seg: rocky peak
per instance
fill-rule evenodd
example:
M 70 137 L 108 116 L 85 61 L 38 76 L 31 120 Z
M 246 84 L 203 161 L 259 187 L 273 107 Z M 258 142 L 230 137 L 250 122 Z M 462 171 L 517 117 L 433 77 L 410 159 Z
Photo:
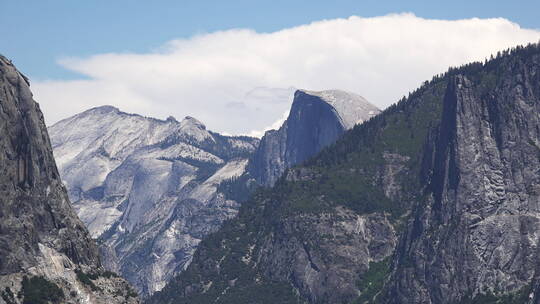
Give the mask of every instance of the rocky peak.
M 186 116 L 180 123 L 182 129 L 187 129 L 185 130 L 191 129 L 206 130 L 206 126 L 201 122 L 195 118 L 190 116 Z
M 333 89 L 334 90 L 315 91 L 303 90 L 299 90 L 295 93 L 295 100 L 303 100 L 300 96 L 296 97 L 298 95 L 304 94 L 314 96 L 320 98 L 320 100 L 330 104 L 335 110 L 339 116 L 343 125 L 348 129 L 352 128 L 353 126 L 366 120 L 374 116 L 380 112 L 380 110 L 371 104 L 363 97 L 355 93 Z
M 95 114 L 102 114 L 115 113 L 119 113 L 120 111 L 119 109 L 113 106 L 109 105 L 102 105 L 104 106 L 100 106 L 92 108 L 82 113 Z
M 212 135 L 206 130 L 206 126 L 201 122 L 193 117 L 187 115 L 180 123 L 180 132 L 184 135 L 192 138 L 200 142 L 208 139 L 212 139 Z
M 182 120 L 181 125 L 192 125 L 198 128 L 205 130 L 206 128 L 206 126 L 201 122 L 195 118 L 190 116 L 187 116 Z
M 430 197 L 422 208 L 415 210 L 397 253 L 396 271 L 389 288 L 390 298 L 397 294 L 396 302 L 407 300 L 419 303 L 463 303 L 466 299 L 492 293 L 498 296 L 526 297 L 520 300 L 499 302 L 514 303 L 540 303 L 540 292 L 531 288 L 538 281 L 540 265 L 537 258 L 540 253 L 538 233 L 540 226 L 540 149 L 537 144 L 540 140 L 540 122 L 538 114 L 540 110 L 540 48 L 532 46 L 525 50 L 517 51 L 512 56 L 506 55 L 485 64 L 472 65 L 472 72 L 460 71 L 448 78 L 440 124 L 431 134 L 424 154 L 423 179 Z M 415 270 L 423 269 L 422 274 Z
M 109 172 L 113 170 L 134 151 L 140 147 L 155 144 L 179 130 L 180 126 L 178 122 L 165 121 L 123 112 L 112 106 L 104 106 L 91 109 L 63 120 L 49 127 L 56 160 L 58 164 L 62 178 L 66 181 L 70 196 L 73 201 L 79 201 L 81 193 L 97 187 L 103 182 Z
M 268 186 L 273 185 L 276 181 L 287 168 L 304 161 L 318 152 L 325 147 L 333 143 L 347 130 L 351 128 L 356 124 L 366 120 L 381 111 L 360 96 L 353 93 L 337 90 L 322 91 L 318 92 L 303 90 L 296 90 L 289 115 L 279 130 L 266 132 L 257 150 L 250 163 L 250 173 L 260 184 Z
M 174 116 L 168 116 L 166 120 L 166 121 L 176 123 L 178 122 Z
M 182 270 L 191 260 L 191 255 L 202 237 L 218 228 L 223 221 L 235 215 L 239 203 L 224 198 L 217 189 L 220 182 L 236 177 L 244 172 L 248 157 L 255 149 L 259 140 L 246 137 L 229 137 L 207 130 L 203 123 L 192 117 L 187 117 L 180 122 L 171 117 L 163 120 L 122 112 L 99 114 L 94 110 L 95 115 L 78 114 L 50 127 L 52 137 L 61 174 L 69 190 L 75 210 L 95 238 L 99 238 L 102 251 L 107 257 L 107 267 L 122 274 L 144 296 L 161 289 L 172 276 Z

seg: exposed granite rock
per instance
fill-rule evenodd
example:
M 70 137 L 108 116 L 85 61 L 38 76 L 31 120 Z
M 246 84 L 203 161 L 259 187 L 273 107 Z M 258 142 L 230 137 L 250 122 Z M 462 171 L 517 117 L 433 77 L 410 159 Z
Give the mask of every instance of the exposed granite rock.
M 266 186 L 272 186 L 285 170 L 306 160 L 337 140 L 345 131 L 381 112 L 361 96 L 355 94 L 337 90 L 333 90 L 317 92 L 298 90 L 295 94 L 292 106 L 288 117 L 279 130 L 271 130 L 266 132 L 257 150 L 251 159 L 249 165 L 249 174 L 260 184 Z
M 396 241 L 396 233 L 389 220 L 382 214 L 359 215 L 352 211 L 342 207 L 337 207 L 333 212 L 317 214 L 306 214 L 284 219 L 277 224 L 279 230 L 274 231 L 263 240 L 256 259 L 261 272 L 268 278 L 279 281 L 291 281 L 293 288 L 297 290 L 301 296 L 311 302 L 320 303 L 339 303 L 351 301 L 359 295 L 357 284 L 359 279 L 359 274 L 367 271 L 371 262 L 380 262 L 391 255 L 394 249 Z
M 126 282 L 119 278 L 100 277 L 95 281 L 102 289 L 94 290 L 84 287 L 76 278 L 75 271 L 94 271 L 98 276 L 103 273 L 97 248 L 83 224 L 77 217 L 73 210 L 57 170 L 45 124 L 39 106 L 32 98 L 28 80 L 14 68 L 11 62 L 0 55 L 0 157 L 0 293 L 5 292 L 8 286 L 13 293 L 18 294 L 24 276 L 42 276 L 58 285 L 64 292 L 66 303 L 138 303 L 137 296 L 127 297 L 123 292 L 129 288 Z M 20 303 L 23 299 L 16 297 L 13 303 Z M 5 303 L 3 296 L 0 303 Z
M 528 58 L 510 56 L 499 60 L 498 66 L 490 65 L 485 69 L 499 75 L 492 87 L 486 88 L 486 80 L 460 74 L 450 79 L 444 102 L 444 109 L 441 123 L 428 145 L 425 156 L 425 181 L 430 197 L 424 206 L 416 210 L 398 252 L 397 263 L 391 293 L 397 304 L 406 300 L 418 303 L 452 303 L 481 294 L 510 294 L 529 287 L 537 269 L 538 261 L 540 218 L 540 115 L 540 55 L 537 53 Z
M 102 252 L 107 258 L 105 264 L 109 269 L 120 272 L 143 295 L 148 295 L 162 288 L 170 278 L 184 269 L 189 263 L 196 246 L 205 235 L 218 229 L 223 221 L 236 215 L 239 206 L 237 202 L 225 198 L 217 190 L 219 184 L 244 173 L 248 157 L 259 143 L 256 138 L 222 136 L 207 130 L 204 124 L 192 117 L 187 117 L 179 122 L 171 117 L 165 121 L 122 112 L 110 105 L 89 110 L 64 120 L 50 127 L 55 154 L 59 161 L 60 170 L 74 204 L 75 209 L 94 237 L 99 238 Z
M 359 296 L 358 282 L 369 268 L 371 263 L 382 262 L 392 254 L 397 240 L 395 230 L 389 220 L 383 214 L 360 215 L 349 209 L 339 206 L 326 212 L 317 214 L 305 213 L 282 217 L 268 210 L 279 207 L 269 200 L 265 209 L 257 209 L 243 212 L 263 214 L 248 216 L 244 213 L 241 217 L 225 224 L 229 238 L 209 240 L 198 248 L 195 264 L 191 264 L 188 269 L 177 278 L 172 280 L 165 289 L 147 300 L 147 303 L 301 303 L 306 301 L 316 303 L 344 303 L 355 299 Z M 288 282 L 288 285 L 280 285 L 275 282 Z

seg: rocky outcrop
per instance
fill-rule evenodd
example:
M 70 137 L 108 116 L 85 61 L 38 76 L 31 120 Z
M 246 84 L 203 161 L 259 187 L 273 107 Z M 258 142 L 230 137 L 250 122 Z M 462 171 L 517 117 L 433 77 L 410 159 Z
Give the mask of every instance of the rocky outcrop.
M 510 294 L 529 289 L 538 267 L 540 216 L 540 115 L 540 54 L 535 54 L 529 58 L 511 57 L 501 59 L 497 67 L 490 65 L 484 68 L 492 73 L 499 73 L 500 77 L 488 87 L 485 79 L 478 80 L 474 75 L 458 74 L 450 79 L 444 99 L 444 108 L 440 127 L 434 132 L 425 154 L 425 181 L 429 198 L 423 207 L 415 212 L 412 221 L 399 249 L 395 274 L 391 291 L 397 304 L 407 299 L 416 303 L 451 303 L 480 294 Z
M 392 254 L 396 241 L 396 233 L 390 221 L 382 214 L 360 215 L 344 207 L 338 207 L 329 212 L 318 214 L 303 214 L 290 218 L 282 219 L 278 224 L 280 228 L 267 235 L 262 241 L 256 259 L 249 254 L 250 261 L 256 260 L 262 274 L 271 280 L 280 281 L 291 281 L 293 288 L 298 291 L 301 297 L 311 302 L 340 303 L 350 301 L 358 296 L 358 282 L 359 274 L 367 271 L 372 263 L 382 262 Z
M 266 186 L 272 186 L 286 169 L 302 162 L 313 156 L 327 146 L 333 143 L 347 130 L 379 113 L 381 111 L 357 94 L 336 90 L 318 92 L 299 90 L 295 93 L 289 116 L 279 130 L 271 130 L 266 132 L 257 150 L 251 159 L 249 166 L 249 174 L 260 184 Z
M 194 263 L 178 277 L 170 282 L 165 289 L 148 299 L 147 303 L 261 303 L 302 303 L 306 301 L 317 303 L 345 303 L 358 297 L 358 282 L 373 264 L 385 264 L 392 253 L 396 242 L 396 234 L 390 220 L 383 214 L 360 215 L 350 209 L 339 206 L 319 214 L 305 213 L 283 217 L 266 209 L 256 208 L 241 214 L 239 219 L 229 223 L 219 232 L 226 232 L 225 238 L 221 233 L 213 235 L 198 248 Z M 280 206 L 270 201 L 265 201 L 267 208 L 275 208 Z M 259 212 L 263 215 L 254 215 Z
M 225 198 L 217 189 L 221 182 L 241 175 L 245 170 L 247 159 L 258 144 L 258 139 L 246 137 L 227 137 L 208 131 L 204 125 L 193 117 L 187 117 L 179 122 L 172 118 L 161 120 L 125 113 L 111 106 L 105 106 L 89 110 L 59 122 L 49 128 L 60 171 L 74 204 L 75 209 L 94 237 L 99 238 L 103 253 L 108 258 L 104 265 L 120 273 L 145 296 L 162 288 L 170 278 L 184 269 L 189 263 L 196 246 L 205 235 L 218 229 L 223 221 L 234 216 L 239 207 L 237 202 Z
M 18 72 L 9 60 L 0 55 L 0 148 L 0 167 L 2 171 L 0 179 L 0 287 L 1 303 L 17 303 L 28 301 L 29 293 L 40 295 L 29 282 L 47 282 L 58 289 L 55 297 L 62 298 L 65 303 L 138 303 L 137 294 L 128 294 L 129 287 L 125 281 L 105 271 L 101 265 L 97 247 L 86 229 L 73 210 L 57 170 L 49 138 L 39 106 L 32 98 L 28 80 Z M 85 283 L 78 278 L 77 273 L 83 274 L 90 273 L 92 277 Z M 91 288 L 88 284 L 93 284 L 95 288 Z

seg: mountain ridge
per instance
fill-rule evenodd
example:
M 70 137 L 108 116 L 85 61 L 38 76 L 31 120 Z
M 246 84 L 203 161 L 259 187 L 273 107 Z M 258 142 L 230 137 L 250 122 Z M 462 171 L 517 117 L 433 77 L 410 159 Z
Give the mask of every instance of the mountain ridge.
M 229 201 L 217 195 L 215 181 L 219 177 L 232 178 L 237 170 L 246 163 L 242 160 L 258 143 L 257 139 L 246 137 L 226 137 L 210 131 L 200 121 L 188 116 L 179 122 L 175 119 L 159 120 L 135 114 L 128 114 L 106 106 L 89 110 L 62 121 L 50 127 L 56 157 L 59 161 L 60 170 L 73 199 L 75 208 L 94 236 L 100 239 L 102 252 L 108 256 L 107 267 L 123 274 L 143 294 L 150 293 L 163 284 L 170 274 L 180 271 L 184 263 L 189 263 L 189 254 L 202 236 L 225 219 L 235 214 L 235 202 Z M 175 204 L 185 204 L 189 210 L 187 214 L 176 211 Z M 138 256 L 149 250 L 153 253 L 148 260 L 140 261 Z M 204 219 L 194 219 L 194 214 L 202 215 L 203 210 L 208 213 Z M 169 229 L 175 233 L 162 234 Z M 220 169 L 231 170 L 230 175 Z M 204 228 L 205 220 L 211 222 Z M 188 221 L 175 216 L 187 217 Z
M 103 253 L 108 256 L 108 267 L 123 274 L 145 296 L 160 289 L 175 274 L 182 271 L 191 262 L 191 256 L 201 238 L 219 228 L 222 222 L 235 216 L 240 205 L 237 197 L 247 196 L 256 183 L 247 171 L 252 161 L 251 157 L 259 147 L 259 139 L 242 136 L 224 136 L 206 129 L 203 123 L 189 116 L 180 122 L 170 119 L 164 121 L 147 119 L 139 115 L 124 114 L 113 107 L 108 106 L 88 110 L 51 126 L 50 130 L 61 173 L 66 183 L 78 214 L 89 228 L 93 235 L 101 240 Z M 327 119 L 338 129 L 321 144 L 310 148 L 310 154 L 338 138 L 344 128 L 336 110 L 325 101 L 313 96 L 317 104 L 325 106 L 317 115 L 327 115 Z M 317 137 L 319 133 L 329 129 L 330 124 L 319 124 L 316 120 L 310 125 L 318 129 L 314 132 L 304 127 L 306 136 Z M 309 108 L 295 98 L 289 121 L 295 121 L 294 114 Z M 235 187 L 232 197 L 222 191 L 223 185 L 235 180 L 243 186 Z M 300 126 L 308 121 L 309 114 L 294 122 Z M 286 166 L 302 161 L 303 157 L 288 162 Z M 287 144 L 293 147 L 302 143 L 291 141 Z
M 491 61 L 469 64 L 435 77 L 379 115 L 345 133 L 339 140 L 302 164 L 291 169 L 272 188 L 259 191 L 241 207 L 238 217 L 225 223 L 220 230 L 201 242 L 189 267 L 146 303 L 344 303 L 474 303 L 479 302 L 536 303 L 540 297 L 538 290 L 537 236 L 539 163 L 540 45 L 534 44 L 503 52 Z

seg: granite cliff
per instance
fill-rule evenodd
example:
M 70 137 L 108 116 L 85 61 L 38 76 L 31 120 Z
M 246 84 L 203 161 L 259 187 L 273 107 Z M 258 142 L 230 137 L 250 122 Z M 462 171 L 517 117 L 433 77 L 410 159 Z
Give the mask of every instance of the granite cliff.
M 278 130 L 270 130 L 265 133 L 258 148 L 251 159 L 248 168 L 249 173 L 260 185 L 272 186 L 286 169 L 303 162 L 334 142 L 347 130 L 377 114 L 381 111 L 362 97 L 353 93 L 337 90 L 330 90 L 317 92 L 302 90 L 296 90 L 288 118 Z
M 137 294 L 133 292 L 125 281 L 102 267 L 97 247 L 83 224 L 78 218 L 73 209 L 58 172 L 42 114 L 30 91 L 28 79 L 18 72 L 11 62 L 0 55 L 0 142 L 0 167 L 2 172 L 0 179 L 0 303 L 12 304 L 17 303 L 44 303 L 48 301 L 55 303 L 138 303 Z

